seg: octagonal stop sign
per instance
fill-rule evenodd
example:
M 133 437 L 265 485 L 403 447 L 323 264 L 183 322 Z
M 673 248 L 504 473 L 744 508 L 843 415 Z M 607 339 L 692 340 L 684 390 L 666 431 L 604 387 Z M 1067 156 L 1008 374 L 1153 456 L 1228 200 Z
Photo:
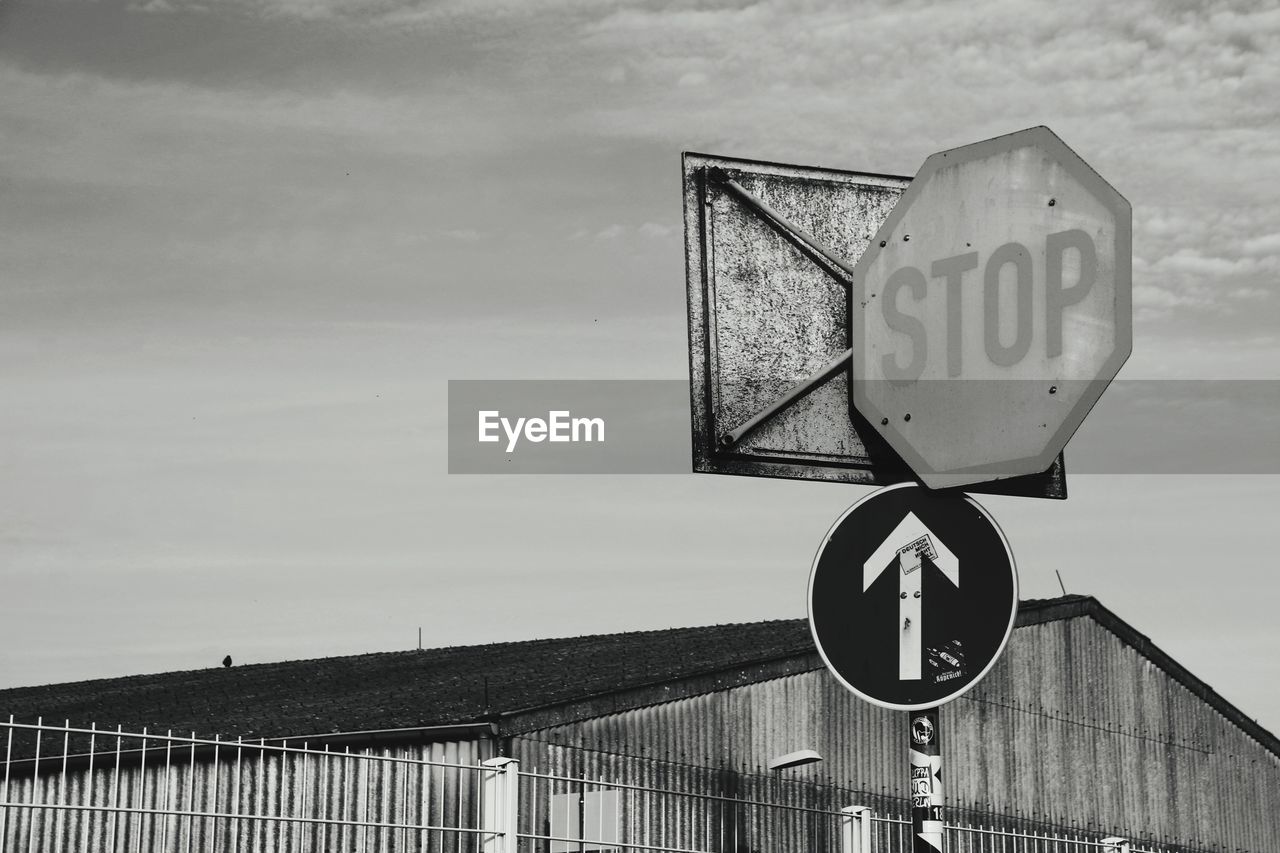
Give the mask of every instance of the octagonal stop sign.
M 851 295 L 851 405 L 897 451 L 927 487 L 958 486 L 1047 470 L 1131 352 L 1131 207 L 1123 198 L 1046 127 L 1038 127 L 929 156 L 855 267 Z

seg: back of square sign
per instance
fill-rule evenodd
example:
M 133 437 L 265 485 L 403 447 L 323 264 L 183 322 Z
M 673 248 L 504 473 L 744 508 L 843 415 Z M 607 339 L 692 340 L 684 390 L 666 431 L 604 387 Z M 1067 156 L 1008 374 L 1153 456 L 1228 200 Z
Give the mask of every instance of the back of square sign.
M 908 178 L 778 164 L 688 153 L 682 159 L 690 354 L 693 469 L 699 472 L 804 479 L 877 485 L 914 480 L 911 471 L 868 425 L 850 417 L 848 368 L 842 357 L 850 348 L 847 272 L 862 254 L 908 184 Z M 1061 455 L 1047 472 L 970 487 L 967 491 L 1055 498 L 1067 496 Z

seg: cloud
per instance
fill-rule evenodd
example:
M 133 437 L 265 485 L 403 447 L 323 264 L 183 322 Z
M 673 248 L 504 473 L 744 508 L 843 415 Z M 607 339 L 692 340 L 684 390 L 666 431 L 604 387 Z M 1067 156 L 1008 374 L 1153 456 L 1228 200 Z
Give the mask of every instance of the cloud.
M 606 0 L 590 3 L 577 0 L 432 0 L 219 0 L 218 11 L 222 14 L 233 14 L 257 19 L 336 23 L 380 27 L 447 25 L 472 26 L 478 22 L 526 21 L 531 19 L 613 7 Z M 129 8 L 139 11 L 176 13 L 209 11 L 211 4 L 206 0 L 135 0 Z
M 1202 300 L 1190 298 L 1186 295 L 1176 293 L 1169 289 L 1151 285 L 1136 285 L 1133 291 L 1133 301 L 1136 309 L 1167 309 L 1182 306 L 1203 304 Z
M 162 181 L 166 186 L 206 178 L 231 163 L 285 149 L 302 158 L 315 151 L 377 152 L 421 159 L 510 150 L 539 132 L 537 120 L 513 128 L 506 120 L 506 107 L 462 86 L 437 88 L 415 96 L 346 91 L 306 95 L 282 90 L 244 90 L 206 87 L 180 82 L 120 81 L 76 73 L 40 75 L 0 65 L 0 86 L 11 123 L 6 132 L 5 162 L 19 174 L 56 173 L 63 179 L 99 183 Z
M 1 276 L 8 325 L 0 350 L 10 403 L 0 413 L 13 470 L 8 498 L 25 535 L 68 547 L 10 540 L 7 564 L 33 577 L 67 564 L 102 589 L 49 582 L 48 602 L 91 617 L 126 567 L 208 566 L 281 581 L 263 599 L 260 633 L 278 629 L 280 603 L 317 564 L 335 578 L 355 564 L 404 567 L 376 578 L 387 589 L 421 580 L 421 560 L 504 563 L 545 543 L 553 514 L 617 510 L 608 484 L 573 482 L 546 501 L 544 484 L 442 482 L 421 413 L 441 412 L 444 376 L 680 375 L 685 365 L 677 153 L 683 149 L 898 174 L 910 173 L 935 150 L 1046 122 L 1134 203 L 1136 344 L 1128 375 L 1271 376 L 1280 360 L 1276 256 L 1280 246 L 1280 9 L 1232 0 L 885 2 L 618 2 L 614 0 L 224 0 L 142 0 L 124 15 L 118 2 L 15 3 L 0 34 Z M 476 554 L 477 519 L 543 507 L 515 548 Z M 639 511 L 661 506 L 687 522 L 705 487 L 626 483 Z M 570 583 L 588 583 L 600 535 L 559 563 Z M 86 629 L 49 632 L 64 663 L 84 653 Z M 40 629 L 16 609 L 4 623 L 13 638 Z M 296 621 L 294 656 L 309 654 L 307 620 Z M 717 502 L 727 517 L 759 502 L 741 496 Z M 68 677 L 51 659 L 31 678 Z M 635 565 L 653 564 L 654 550 L 637 543 Z M 197 618 L 187 632 L 226 628 Z M 1143 494 L 1173 494 L 1163 482 Z
M 132 0 L 127 7 L 129 11 L 147 13 L 171 13 L 184 9 L 194 11 L 206 11 L 206 7 L 202 4 L 191 2 L 186 3 L 181 6 L 177 5 L 171 0 Z
M 650 222 L 646 222 L 640 226 L 639 232 L 646 237 L 659 238 L 666 238 L 672 236 L 677 232 L 677 227 L 670 225 L 666 225 Z
M 1207 256 L 1193 249 L 1182 249 L 1174 253 L 1159 259 L 1152 267 L 1153 271 L 1204 276 L 1222 277 L 1252 273 L 1269 266 L 1275 266 L 1250 257 L 1231 258 Z
M 1280 254 L 1280 232 L 1276 232 L 1248 238 L 1241 243 L 1241 250 L 1245 253 L 1251 255 L 1275 255 Z
M 1249 312 L 1264 308 L 1260 318 L 1273 317 L 1278 296 L 1274 281 L 1280 273 L 1280 259 L 1275 256 L 1257 257 L 1244 256 L 1230 257 L 1207 255 L 1196 249 L 1183 248 L 1149 263 L 1135 264 L 1134 304 L 1141 318 L 1161 316 L 1174 309 L 1191 308 L 1203 313 L 1230 315 L 1246 308 L 1241 303 L 1250 303 Z
M 460 228 L 458 229 L 444 229 L 439 232 L 443 237 L 452 240 L 464 242 L 478 242 L 483 236 L 482 232 L 472 228 Z
M 254 180 L 278 184 L 284 205 L 322 210 L 320 186 L 303 164 L 339 161 L 343 149 L 381 163 L 377 185 L 359 172 L 367 192 L 391 183 L 390 175 L 419 176 L 442 207 L 490 204 L 509 193 L 564 192 L 560 235 L 611 243 L 630 233 L 658 239 L 671 236 L 654 205 L 623 226 L 618 202 L 595 190 L 591 213 L 575 219 L 589 162 L 603 164 L 593 176 L 641 174 L 634 153 L 697 150 L 908 175 L 934 150 L 1046 122 L 1135 204 L 1135 281 L 1144 311 L 1215 312 L 1247 297 L 1254 310 L 1241 323 L 1280 322 L 1274 287 L 1280 243 L 1280 132 L 1271 94 L 1280 87 L 1280 11 L 1255 3 L 1138 2 L 1118 7 L 1091 0 L 1070 4 L 977 0 L 970 4 L 903 3 L 861 7 L 855 15 L 835 0 L 712 4 L 478 0 L 423 3 L 398 0 L 241 0 L 208 10 L 225 23 L 237 17 L 292 24 L 280 33 L 328 33 L 338 55 L 358 50 L 368 57 L 405 38 L 394 24 L 431 23 L 411 38 L 447 51 L 449 62 L 399 57 L 395 66 L 353 62 L 348 81 L 314 88 L 279 69 L 249 87 L 154 79 L 126 80 L 76 73 L 36 75 L 0 66 L 6 101 L 17 108 L 4 152 L 15 172 L 98 186 L 143 186 L 168 194 L 242 184 L 244 164 L 256 161 Z M 506 188 L 468 198 L 439 191 L 439 180 L 471 172 L 481 184 Z M 436 234 L 456 244 L 472 241 L 446 219 L 422 231 L 420 222 L 400 231 Z M 571 159 L 567 152 L 592 152 L 535 183 L 544 163 Z M 166 0 L 169 15 L 198 7 L 184 0 Z

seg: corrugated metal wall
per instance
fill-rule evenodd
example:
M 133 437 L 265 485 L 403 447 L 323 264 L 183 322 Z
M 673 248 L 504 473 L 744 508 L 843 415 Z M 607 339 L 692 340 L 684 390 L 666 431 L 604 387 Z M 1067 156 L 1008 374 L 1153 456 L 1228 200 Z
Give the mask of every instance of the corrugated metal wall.
M 1090 618 L 1079 617 L 1017 628 L 1002 659 L 980 686 L 942 710 L 943 786 L 954 815 L 1000 814 L 1011 827 L 1044 824 L 1200 848 L 1259 853 L 1280 850 L 1280 759 L 1118 637 Z M 517 740 L 514 750 L 526 768 L 571 775 L 579 770 L 616 781 L 664 782 L 667 775 L 710 792 L 725 782 L 720 776 L 661 769 L 664 762 L 722 768 L 742 777 L 765 775 L 768 758 L 804 747 L 816 748 L 826 759 L 818 764 L 781 772 L 791 779 L 851 790 L 864 805 L 892 804 L 906 788 L 906 713 L 879 709 L 853 697 L 822 670 L 542 730 Z M 549 744 L 630 756 L 626 758 L 593 757 Z
M 846 798 L 833 787 L 781 781 L 767 777 L 552 745 L 519 737 L 513 741 L 513 751 L 521 760 L 521 831 L 545 838 L 556 824 L 547 808 L 567 799 L 585 802 L 580 824 L 585 853 L 629 850 L 641 853 L 648 849 L 742 853 L 765 850 L 774 853 L 840 853 L 840 808 Z M 613 796 L 607 827 L 602 809 L 591 809 L 592 797 Z M 592 840 L 620 838 L 628 847 L 615 849 Z M 535 845 L 526 849 L 533 853 L 546 849 Z M 574 816 L 558 823 L 573 825 Z
M 123 851 L 166 853 L 209 853 L 236 850 L 289 853 L 414 850 L 424 853 L 477 853 L 479 845 L 476 835 L 356 825 L 478 827 L 480 772 L 418 762 L 441 762 L 475 767 L 490 751 L 489 744 L 478 741 L 451 741 L 349 752 L 270 752 L 248 744 L 226 743 L 216 763 L 207 757 L 185 761 L 182 749 L 148 751 L 145 762 L 121 760 L 118 772 L 110 754 L 101 757 L 90 774 L 85 768 L 61 772 L 55 758 L 38 774 L 16 772 L 3 783 L 8 802 L 70 805 L 65 809 L 7 808 L 0 831 L 0 853 L 73 853 Z M 273 819 L 283 817 L 318 819 L 311 823 Z M 150 813 L 178 811 L 183 815 Z

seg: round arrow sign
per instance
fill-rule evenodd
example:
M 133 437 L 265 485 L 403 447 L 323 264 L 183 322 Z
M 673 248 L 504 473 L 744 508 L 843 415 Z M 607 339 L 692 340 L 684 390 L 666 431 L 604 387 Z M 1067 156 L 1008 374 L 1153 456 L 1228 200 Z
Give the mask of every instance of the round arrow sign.
M 815 557 L 809 584 L 809 619 L 815 643 L 828 668 L 851 691 L 870 702 L 888 708 L 914 710 L 936 706 L 963 694 L 987 674 L 1008 641 L 1017 611 L 1017 577 L 1012 554 L 1000 528 L 979 504 L 968 497 L 932 492 L 914 484 L 900 484 L 876 491 L 850 507 L 832 527 Z

